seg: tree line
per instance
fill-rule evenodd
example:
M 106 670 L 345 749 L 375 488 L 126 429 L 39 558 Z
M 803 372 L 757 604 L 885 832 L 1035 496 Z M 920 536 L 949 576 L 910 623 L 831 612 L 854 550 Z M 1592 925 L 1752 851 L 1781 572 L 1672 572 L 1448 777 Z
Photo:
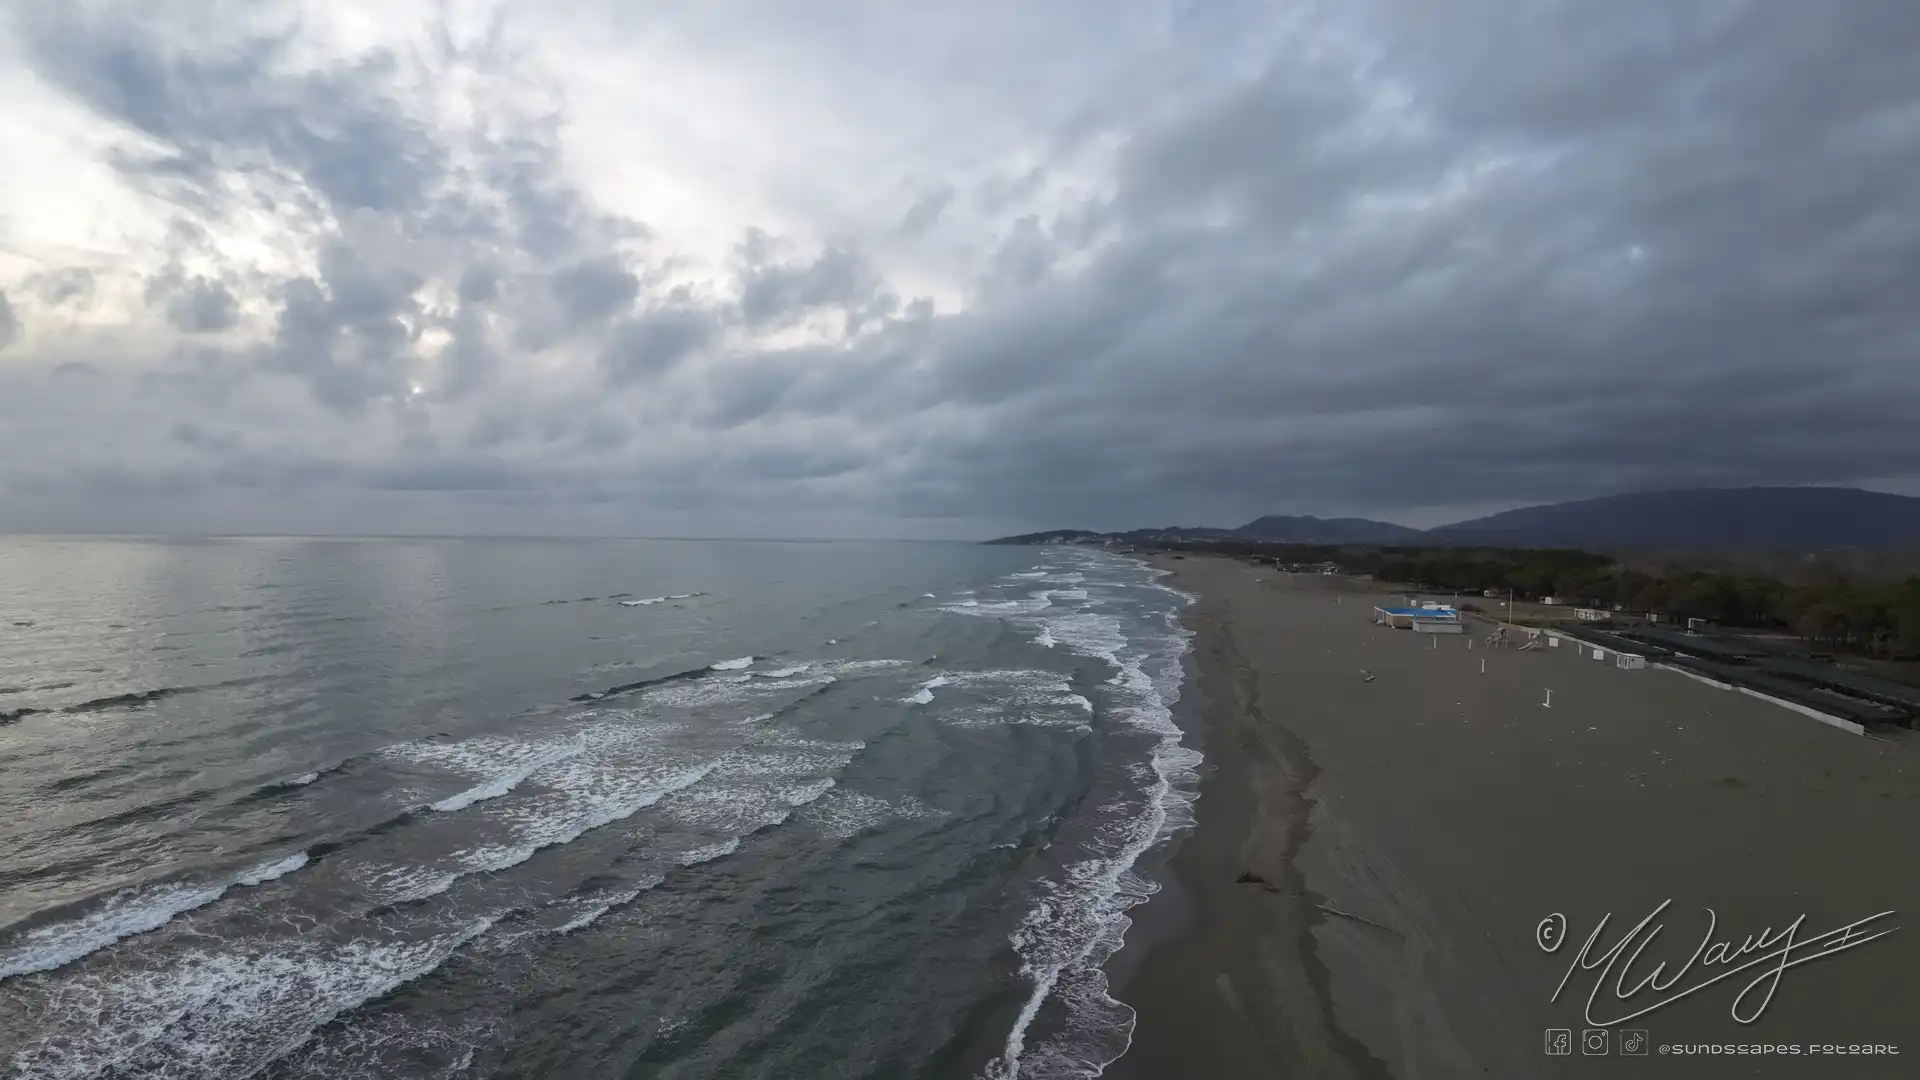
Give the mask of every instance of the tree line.
M 1552 597 L 1566 604 L 1641 614 L 1657 613 L 1675 624 L 1694 617 L 1733 627 L 1784 630 L 1820 646 L 1886 658 L 1920 659 L 1920 574 L 1895 581 L 1861 581 L 1832 568 L 1817 569 L 1794 580 L 1762 574 L 1687 568 L 1654 568 L 1596 553 L 1552 549 L 1360 548 L 1319 545 L 1211 544 L 1179 545 L 1290 563 L 1336 562 L 1344 571 L 1428 590 L 1480 594 L 1490 590 L 1531 601 Z

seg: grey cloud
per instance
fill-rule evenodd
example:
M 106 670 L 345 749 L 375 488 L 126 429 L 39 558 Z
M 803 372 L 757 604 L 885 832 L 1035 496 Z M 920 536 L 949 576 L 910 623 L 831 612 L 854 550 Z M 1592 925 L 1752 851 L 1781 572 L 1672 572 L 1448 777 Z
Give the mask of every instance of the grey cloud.
M 956 195 L 956 189 L 950 184 L 942 183 L 915 201 L 902 218 L 899 228 L 902 233 L 909 236 L 919 236 L 930 230 L 940 219 Z
M 461 274 L 457 286 L 457 296 L 464 304 L 482 304 L 494 299 L 499 294 L 499 274 L 497 268 L 487 265 L 468 266 Z
M 147 296 L 149 303 L 162 303 L 168 322 L 183 333 L 216 333 L 228 330 L 237 324 L 239 316 L 239 303 L 225 283 L 198 276 L 185 279 L 175 272 L 158 276 L 148 283 Z
M 988 216 L 997 216 L 1030 199 L 1044 186 L 1051 172 L 1044 163 L 1017 174 L 994 176 L 979 184 L 974 191 L 975 205 Z
M 670 254 L 639 246 L 640 224 L 606 220 L 561 169 L 561 114 L 520 116 L 459 147 L 396 107 L 398 58 L 304 76 L 282 71 L 277 40 L 216 60 L 41 15 L 32 40 L 36 69 L 97 109 L 173 147 L 169 159 L 126 165 L 151 183 L 189 190 L 217 168 L 297 172 L 334 212 L 368 205 L 388 211 L 328 242 L 314 276 L 281 285 L 275 339 L 256 356 L 186 353 L 137 381 L 149 409 L 181 408 L 199 432 L 252 431 L 240 401 L 293 408 L 242 381 L 247 364 L 297 377 L 321 408 L 284 454 L 196 448 L 252 485 L 334 482 L 402 493 L 449 492 L 441 507 L 616 502 L 703 515 L 802 490 L 825 505 L 957 521 L 985 517 L 1037 526 L 1234 522 L 1263 512 L 1366 513 L 1555 499 L 1685 483 L 1826 482 L 1920 475 L 1920 331 L 1911 300 L 1920 290 L 1920 74 L 1920 24 L 1895 4 L 1580 4 L 1361 0 L 1236 47 L 1265 49 L 1249 79 L 1193 85 L 1167 73 L 1239 69 L 1240 52 L 1141 63 L 1116 102 L 1036 102 L 1035 115 L 1084 117 L 1034 140 L 1071 149 L 1008 168 L 962 195 L 932 186 L 902 218 L 877 221 L 871 250 L 852 237 L 802 252 L 750 229 L 723 284 L 662 297 Z M 961 232 L 955 199 L 998 222 L 969 239 L 982 275 L 963 311 L 902 302 L 873 258 L 902 235 Z M 593 351 L 597 385 L 492 391 L 526 351 L 568 341 Z M 370 407 L 406 392 L 422 327 L 448 334 L 427 402 L 400 413 Z M 367 452 L 384 463 L 323 469 L 315 445 L 391 428 L 405 434 Z M 844 319 L 844 333 L 826 345 L 771 349 L 764 337 L 822 316 Z M 1223 50 L 1242 11 L 1210 12 L 1198 42 Z M 642 428 L 649 388 L 674 398 L 670 424 Z M 434 310 L 422 282 L 453 287 L 459 304 Z
M 640 281 L 618 257 L 609 255 L 579 262 L 558 271 L 550 280 L 550 286 L 569 320 L 584 322 L 596 321 L 618 313 L 632 305 L 639 295 Z
M 446 167 L 443 149 L 420 124 L 406 117 L 381 93 L 400 63 L 391 53 L 376 52 L 351 67 L 287 75 L 295 32 L 255 37 L 244 48 L 216 58 L 202 58 L 169 43 L 111 9 L 94 8 L 92 20 L 75 8 L 55 6 L 36 10 L 25 26 L 29 61 L 42 77 L 70 92 L 97 112 L 140 131 L 166 149 L 154 157 L 122 156 L 120 166 L 176 189 L 206 189 L 219 169 L 287 168 L 305 178 L 340 213 L 355 209 L 406 210 L 422 207 Z
M 857 308 L 870 302 L 885 286 L 870 262 L 856 250 L 845 246 L 829 246 L 810 262 L 769 262 L 769 243 L 763 234 L 751 236 L 744 248 L 747 265 L 743 268 L 740 312 L 750 326 L 777 327 L 825 307 Z
M 22 326 L 5 292 L 0 289 L 0 351 L 8 348 L 18 340 L 22 333 Z
M 1088 274 L 1099 283 L 986 312 L 942 354 L 946 391 L 987 406 L 990 436 L 940 447 L 914 505 L 929 513 L 987 491 L 1030 519 L 1056 520 L 1072 506 L 1086 520 L 1141 523 L 1173 510 L 1224 523 L 1254 512 L 1550 499 L 1677 483 L 1832 482 L 1920 470 L 1920 453 L 1896 434 L 1920 423 L 1920 371 L 1893 359 L 1917 326 L 1895 297 L 1920 285 L 1920 221 L 1920 199 L 1889 181 L 1920 170 L 1920 127 L 1873 119 L 1920 102 L 1920 79 L 1897 65 L 1920 26 L 1858 25 L 1849 11 L 1777 6 L 1712 33 L 1696 25 L 1673 43 L 1656 31 L 1671 9 L 1613 5 L 1553 8 L 1525 25 L 1526 57 L 1590 35 L 1622 57 L 1527 70 L 1525 85 L 1505 63 L 1507 11 L 1393 13 L 1419 26 L 1445 22 L 1454 57 L 1396 23 L 1379 28 L 1396 45 L 1368 73 L 1401 80 L 1410 98 L 1283 58 L 1238 94 L 1136 138 L 1123 157 L 1116 226 L 1131 238 L 1105 250 Z M 1019 281 L 1034 264 L 1009 244 L 997 275 Z M 1119 473 L 1083 440 L 1129 448 Z
M 655 377 L 666 372 L 717 336 L 721 327 L 712 312 L 692 308 L 667 308 L 640 315 L 617 324 L 600 355 L 600 367 L 611 382 L 618 385 Z
M 92 303 L 96 289 L 95 272 L 83 266 L 44 273 L 31 278 L 28 283 L 41 302 L 50 307 L 72 306 L 84 309 Z
M 303 378 L 319 402 L 344 413 L 356 413 L 376 398 L 404 395 L 408 388 L 409 351 L 420 327 L 418 304 L 413 295 L 423 281 L 403 265 L 370 259 L 365 252 L 343 241 L 324 248 L 320 260 L 322 279 L 301 278 L 287 286 L 275 338 L 262 360 L 265 368 Z

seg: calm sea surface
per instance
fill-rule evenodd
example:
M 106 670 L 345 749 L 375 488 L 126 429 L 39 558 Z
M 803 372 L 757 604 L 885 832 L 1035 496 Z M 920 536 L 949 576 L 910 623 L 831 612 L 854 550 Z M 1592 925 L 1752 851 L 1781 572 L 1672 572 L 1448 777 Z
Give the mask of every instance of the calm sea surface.
M 1101 969 L 1151 885 L 1134 870 L 1141 854 L 1188 823 L 1197 757 L 1172 721 L 1187 640 L 1174 619 L 1185 601 L 1137 561 L 1083 549 L 870 543 L 253 539 L 199 540 L 0 539 L 0 1071 L 15 1077 L 1051 1078 L 1089 1075 L 1125 1049 L 1132 1014 L 1109 997 Z

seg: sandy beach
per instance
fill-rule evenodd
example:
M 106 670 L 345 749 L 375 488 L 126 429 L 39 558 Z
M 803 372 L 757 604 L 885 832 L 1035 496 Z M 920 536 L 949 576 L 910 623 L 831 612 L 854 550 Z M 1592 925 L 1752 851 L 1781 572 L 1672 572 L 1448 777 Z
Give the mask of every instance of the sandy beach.
M 1298 577 L 1228 559 L 1161 560 L 1199 601 L 1189 609 L 1207 762 L 1196 828 L 1171 860 L 1170 903 L 1116 989 L 1139 1013 L 1133 1048 L 1109 1073 L 1126 1078 L 1550 1077 L 1572 1075 L 1884 1077 L 1920 1075 L 1920 787 L 1920 739 L 1857 737 L 1772 705 L 1661 670 L 1624 671 L 1568 648 L 1490 651 L 1476 633 L 1438 638 L 1371 624 L 1372 596 L 1326 578 Z M 1570 1056 L 1548 1055 L 1549 1028 L 1571 1032 Z M 1588 1051 L 1586 1028 L 1604 1028 L 1604 1060 Z M 1649 919 L 1608 967 L 1606 952 Z

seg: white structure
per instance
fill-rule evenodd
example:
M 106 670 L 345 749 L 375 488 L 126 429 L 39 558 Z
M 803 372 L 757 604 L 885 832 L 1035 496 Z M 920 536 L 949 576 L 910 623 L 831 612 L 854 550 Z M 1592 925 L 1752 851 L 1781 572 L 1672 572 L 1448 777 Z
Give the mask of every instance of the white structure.
M 1375 607 L 1373 613 L 1374 623 L 1423 633 L 1446 634 L 1464 634 L 1464 624 L 1458 611 L 1453 608 L 1430 604 L 1426 606 L 1397 608 Z

